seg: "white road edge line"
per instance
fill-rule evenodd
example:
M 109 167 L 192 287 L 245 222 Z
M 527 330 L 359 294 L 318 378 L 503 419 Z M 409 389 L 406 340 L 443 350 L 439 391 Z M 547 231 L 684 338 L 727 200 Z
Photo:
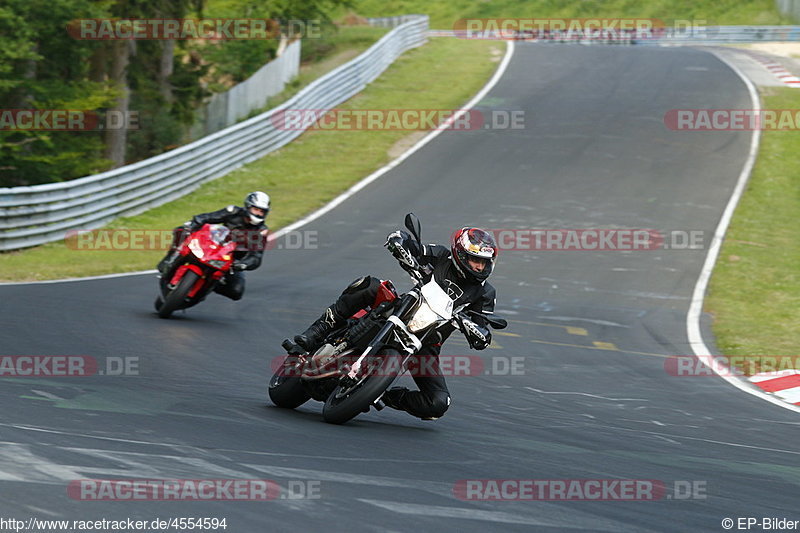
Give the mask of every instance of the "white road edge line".
M 724 237 L 736 207 L 743 193 L 757 157 L 761 131 L 756 129 L 753 133 L 748 157 L 740 174 L 735 188 L 723 213 L 714 235 L 704 264 L 694 289 L 690 306 L 687 316 L 687 334 L 690 345 L 696 357 L 704 364 L 710 368 L 720 377 L 738 389 L 795 412 L 800 412 L 800 407 L 782 401 L 750 384 L 730 375 L 728 368 L 713 357 L 702 336 L 700 322 L 705 294 L 712 271 L 718 257 Z M 752 81 L 748 79 L 738 67 L 717 53 L 712 52 L 717 58 L 728 66 L 745 83 L 751 98 L 752 109 L 761 111 L 758 93 Z
M 344 192 L 316 211 L 301 219 L 269 235 L 274 240 L 311 222 L 332 210 L 372 182 L 376 180 L 398 165 L 441 133 L 446 130 L 446 125 L 456 121 L 479 102 L 497 83 L 504 74 L 513 55 L 515 48 L 513 41 L 507 41 L 506 53 L 491 79 L 486 84 L 471 100 L 449 119 L 441 128 L 433 130 L 402 154 L 387 164 L 361 180 Z M 157 273 L 156 270 L 141 271 L 80 278 L 73 278 L 54 280 L 0 283 L 0 286 L 41 284 L 86 281 Z
M 30 281 L 18 282 L 0 282 L 0 287 L 6 286 L 25 285 L 38 285 L 59 283 L 74 282 L 99 280 L 148 274 L 156 274 L 158 270 L 152 269 L 154 270 L 139 271 L 120 273 L 92 276 L 77 278 L 70 278 L 51 280 Z

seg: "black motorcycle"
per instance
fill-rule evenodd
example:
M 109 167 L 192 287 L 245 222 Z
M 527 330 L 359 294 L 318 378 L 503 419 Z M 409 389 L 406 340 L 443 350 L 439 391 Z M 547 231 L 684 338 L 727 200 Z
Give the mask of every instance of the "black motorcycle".
M 384 406 L 379 400 L 397 377 L 405 372 L 424 346 L 442 341 L 441 329 L 453 325 L 464 333 L 475 331 L 471 315 L 480 315 L 494 329 L 503 329 L 508 325 L 506 320 L 488 316 L 466 309 L 467 304 L 456 307 L 454 299 L 432 278 L 426 284 L 421 268 L 403 266 L 416 282 L 413 288 L 399 296 L 390 281 L 384 281 L 373 305 L 357 313 L 343 326 L 329 333 L 320 348 L 313 354 L 286 357 L 269 382 L 269 397 L 277 407 L 296 408 L 310 399 L 324 402 L 323 417 L 327 423 L 342 424 L 373 407 L 380 411 Z M 405 225 L 420 245 L 420 223 L 414 214 L 410 213 L 405 216 Z M 283 348 L 291 348 L 285 340 Z

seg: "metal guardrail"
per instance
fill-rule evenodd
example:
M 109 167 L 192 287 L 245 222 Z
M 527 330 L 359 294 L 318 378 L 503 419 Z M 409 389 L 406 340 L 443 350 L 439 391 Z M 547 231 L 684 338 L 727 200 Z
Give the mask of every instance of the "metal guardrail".
M 579 32 L 557 31 L 539 34 L 521 32 L 515 36 L 511 31 L 499 33 L 489 31 L 471 36 L 464 30 L 429 30 L 429 37 L 444 37 L 448 36 L 464 38 L 507 39 L 545 43 L 588 44 L 604 45 L 609 44 L 638 45 L 704 45 L 789 41 L 800 41 L 800 26 L 702 26 L 687 28 L 655 28 L 649 33 L 636 34 L 633 30 L 606 34 L 600 33 L 588 37 Z
M 205 105 L 202 115 L 205 120 L 201 123 L 203 131 L 200 135 L 196 135 L 193 139 L 198 139 L 237 123 L 237 121 L 248 116 L 252 111 L 262 109 L 266 106 L 269 97 L 279 94 L 285 87 L 299 72 L 302 40 L 298 39 L 289 44 L 282 55 L 265 64 L 247 79 L 237 84 L 227 91 L 215 94 L 211 98 Z
M 793 41 L 800 41 L 800 26 L 704 26 L 671 31 L 655 32 L 652 39 L 637 39 L 633 44 L 666 45 L 672 44 L 703 45 L 733 44 L 742 43 Z
M 276 128 L 272 120 L 273 115 L 287 109 L 328 109 L 340 104 L 359 92 L 405 51 L 426 43 L 429 20 L 427 16 L 413 16 L 398 25 L 362 54 L 313 82 L 285 103 L 262 114 L 164 154 L 106 172 L 69 181 L 24 187 L 0 188 L 0 251 L 19 249 L 63 239 L 68 230 L 97 228 L 118 217 L 134 215 L 186 195 L 206 182 L 222 176 L 285 145 L 303 133 L 302 129 Z
M 427 15 L 413 14 L 403 15 L 387 17 L 371 18 L 366 18 L 368 24 L 372 26 L 394 28 L 407 22 L 415 20 L 418 17 L 425 16 Z

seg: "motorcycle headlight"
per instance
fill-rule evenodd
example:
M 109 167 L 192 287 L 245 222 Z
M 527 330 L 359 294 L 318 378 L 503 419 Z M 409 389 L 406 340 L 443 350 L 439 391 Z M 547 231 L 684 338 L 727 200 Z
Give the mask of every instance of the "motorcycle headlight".
M 189 243 L 189 248 L 195 256 L 201 259 L 203 258 L 204 254 L 202 247 L 197 239 L 192 239 Z
M 440 318 L 438 314 L 434 312 L 428 304 L 423 301 L 408 323 L 408 328 L 410 331 L 415 333 L 424 329 L 437 322 Z

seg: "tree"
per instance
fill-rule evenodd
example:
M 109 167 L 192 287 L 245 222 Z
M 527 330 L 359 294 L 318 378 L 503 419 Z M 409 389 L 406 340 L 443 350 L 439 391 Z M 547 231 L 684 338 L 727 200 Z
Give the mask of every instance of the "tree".
M 94 50 L 90 41 L 75 42 L 65 31 L 67 23 L 76 16 L 98 17 L 108 15 L 100 4 L 86 0 L 7 0 L 0 10 L 0 109 L 59 109 L 90 110 L 104 107 L 113 99 L 114 93 L 105 83 L 92 81 L 87 77 L 89 60 Z M 99 171 L 108 168 L 108 162 L 102 158 L 102 141 L 99 132 L 40 131 L 0 129 L 0 186 L 24 185 L 63 180 Z
M 0 120 L 0 187 L 24 185 L 67 180 L 95 173 L 158 154 L 179 144 L 194 119 L 195 110 L 207 94 L 203 80 L 212 64 L 219 75 L 229 75 L 233 81 L 242 81 L 275 55 L 278 40 L 225 41 L 217 47 L 184 41 L 83 40 L 75 38 L 65 30 L 72 20 L 94 18 L 186 18 L 203 15 L 204 0 L 4 0 L 0 10 L 0 109 L 66 109 L 92 111 L 102 117 L 110 113 L 138 112 L 139 130 L 45 131 L 3 129 Z M 217 0 L 215 17 L 311 20 L 329 21 L 328 9 L 349 4 L 349 0 Z

